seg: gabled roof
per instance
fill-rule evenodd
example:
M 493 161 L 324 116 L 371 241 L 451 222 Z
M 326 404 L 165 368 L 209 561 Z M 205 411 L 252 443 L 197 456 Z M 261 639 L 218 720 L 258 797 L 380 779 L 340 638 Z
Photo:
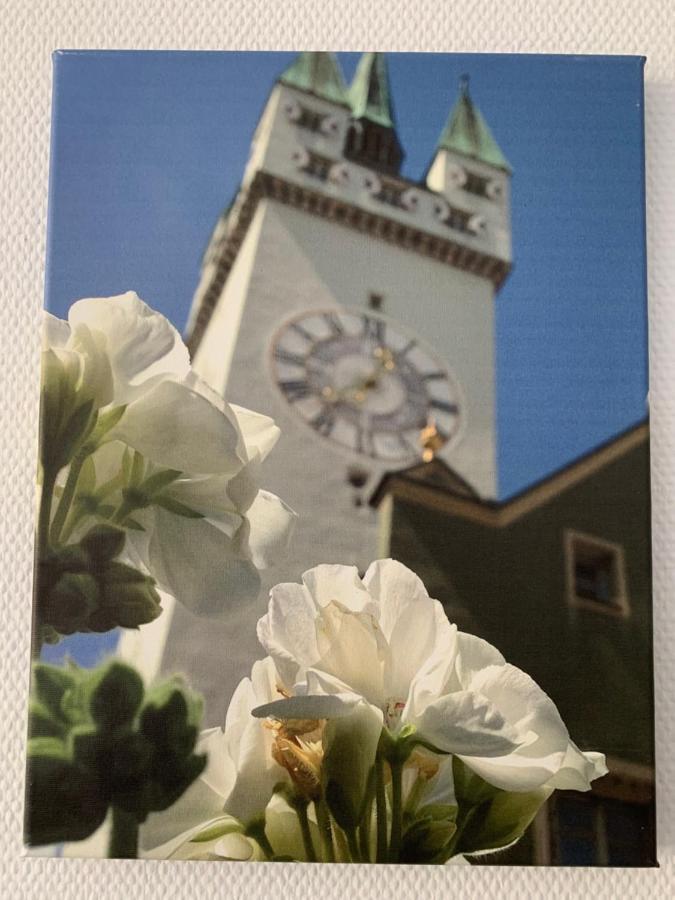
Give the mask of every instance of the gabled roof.
M 446 149 L 483 162 L 511 173 L 511 168 L 482 115 L 470 97 L 468 77 L 464 75 L 460 82 L 460 95 L 450 114 L 438 143 L 438 149 Z
M 394 117 L 386 61 L 383 53 L 367 52 L 362 55 L 349 90 L 349 99 L 352 109 L 353 117 L 357 119 L 363 118 L 388 128 L 394 128 Z
M 328 52 L 312 51 L 306 51 L 298 54 L 294 61 L 280 76 L 279 81 L 285 84 L 311 93 L 326 100 L 348 106 L 347 90 L 338 64 L 334 54 Z
M 505 527 L 554 498 L 563 492 L 648 440 L 649 428 L 647 421 L 643 421 L 505 501 L 482 500 L 466 482 L 441 460 L 436 459 L 429 463 L 421 463 L 398 472 L 387 473 L 379 483 L 370 500 L 371 505 L 378 506 L 388 494 L 422 505 L 438 509 L 448 514 L 494 527 Z M 439 479 L 439 473 L 443 468 L 446 473 Z

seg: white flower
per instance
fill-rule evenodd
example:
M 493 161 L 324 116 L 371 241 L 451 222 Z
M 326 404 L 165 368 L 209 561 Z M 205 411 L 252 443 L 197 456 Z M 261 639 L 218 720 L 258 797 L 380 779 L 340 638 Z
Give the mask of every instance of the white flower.
M 602 754 L 582 753 L 572 742 L 554 704 L 527 674 L 508 664 L 496 649 L 479 638 L 460 633 L 448 621 L 439 602 L 429 598 L 420 580 L 404 566 L 390 559 L 372 563 L 362 582 L 355 568 L 329 565 L 316 567 L 303 575 L 303 584 L 281 584 L 272 590 L 268 614 L 260 620 L 257 635 L 295 696 L 270 703 L 255 711 L 258 716 L 329 717 L 336 703 L 346 708 L 363 698 L 382 713 L 389 730 L 396 736 L 405 728 L 439 751 L 454 754 L 493 786 L 510 791 L 530 791 L 543 786 L 589 789 L 591 780 L 607 772 Z
M 228 404 L 191 372 L 188 351 L 174 327 L 131 292 L 118 297 L 79 300 L 71 307 L 67 323 L 48 315 L 45 332 L 46 352 L 66 371 L 81 399 L 94 399 L 95 409 L 125 408 L 120 420 L 102 436 L 103 443 L 93 455 L 97 486 L 110 483 L 120 471 L 128 446 L 138 453 L 134 484 L 119 482 L 117 492 L 125 491 L 125 514 L 116 523 L 134 527 L 126 550 L 132 563 L 150 572 L 164 590 L 195 612 L 209 615 L 226 612 L 233 600 L 240 602 L 255 598 L 259 590 L 258 571 L 285 554 L 296 515 L 276 496 L 258 489 L 260 465 L 278 439 L 279 431 L 270 418 Z M 146 490 L 147 479 L 168 470 L 168 478 L 153 495 Z
M 155 381 L 164 377 L 183 378 L 190 372 L 189 354 L 178 333 L 166 318 L 155 312 L 132 291 L 119 296 L 107 298 L 90 298 L 77 301 L 70 307 L 67 323 L 46 313 L 45 348 L 64 354 L 73 354 L 80 357 L 84 374 L 82 379 L 97 399 L 97 406 L 104 406 L 109 403 L 124 404 L 141 395 Z
M 130 535 L 138 555 L 163 589 L 176 596 L 185 607 L 203 616 L 226 613 L 234 597 L 240 602 L 255 599 L 259 591 L 259 569 L 268 567 L 286 554 L 296 516 L 276 495 L 257 489 L 261 464 L 278 439 L 279 431 L 270 418 L 229 404 L 192 375 L 180 382 L 164 380 L 131 405 L 110 435 L 139 451 L 152 466 L 178 471 L 182 474 L 162 491 L 165 504 L 151 504 L 133 515 L 146 530 Z M 198 517 L 180 514 L 181 507 Z

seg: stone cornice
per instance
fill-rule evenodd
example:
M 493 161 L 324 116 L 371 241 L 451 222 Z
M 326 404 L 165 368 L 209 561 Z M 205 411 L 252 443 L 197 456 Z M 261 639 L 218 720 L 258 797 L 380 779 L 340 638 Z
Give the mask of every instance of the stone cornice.
M 192 355 L 196 351 L 223 289 L 253 217 L 259 200 L 268 198 L 319 217 L 442 263 L 489 279 L 498 290 L 510 271 L 510 264 L 499 258 L 467 247 L 450 236 L 443 237 L 395 220 L 383 214 L 368 211 L 354 204 L 324 194 L 260 170 L 245 191 L 240 192 L 233 209 L 235 220 L 231 229 L 216 252 L 218 256 L 212 280 L 201 297 L 186 339 Z

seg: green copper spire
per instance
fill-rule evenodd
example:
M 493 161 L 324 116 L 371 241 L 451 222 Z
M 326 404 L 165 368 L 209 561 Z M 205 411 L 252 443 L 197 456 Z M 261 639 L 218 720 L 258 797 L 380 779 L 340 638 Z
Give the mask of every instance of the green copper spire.
M 386 128 L 394 128 L 393 113 L 386 62 L 383 53 L 368 52 L 363 54 L 360 60 L 353 80 L 349 90 L 349 99 L 355 119 L 365 118 Z
M 469 92 L 469 79 L 465 74 L 460 81 L 460 96 L 449 117 L 438 143 L 438 149 L 447 149 L 481 161 L 511 173 L 511 168 L 498 145 L 482 115 L 471 99 Z
M 280 81 L 285 84 L 314 94 L 324 99 L 337 103 L 348 105 L 347 93 L 341 72 L 335 57 L 332 53 L 326 52 L 310 51 L 312 52 L 301 52 L 280 77 Z

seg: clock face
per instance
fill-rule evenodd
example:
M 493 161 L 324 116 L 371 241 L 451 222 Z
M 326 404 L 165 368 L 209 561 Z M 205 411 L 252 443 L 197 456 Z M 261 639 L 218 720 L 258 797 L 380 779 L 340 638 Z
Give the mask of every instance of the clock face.
M 459 388 L 446 370 L 420 340 L 406 333 L 388 319 L 368 311 L 324 309 L 305 313 L 285 323 L 275 337 L 272 348 L 272 367 L 275 381 L 287 403 L 316 433 L 355 453 L 390 462 L 432 458 L 433 454 L 457 434 L 461 422 Z

